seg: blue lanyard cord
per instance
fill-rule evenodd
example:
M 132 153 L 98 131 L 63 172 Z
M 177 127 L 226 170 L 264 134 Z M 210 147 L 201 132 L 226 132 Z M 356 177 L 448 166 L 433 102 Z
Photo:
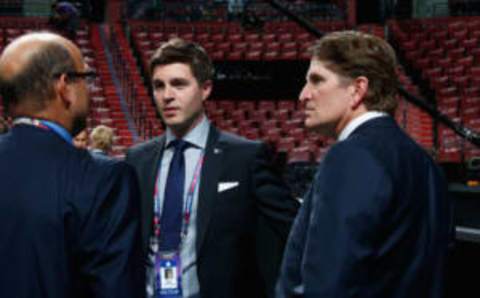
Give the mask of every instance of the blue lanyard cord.
M 50 121 L 31 118 L 25 117 L 19 117 L 21 118 L 17 118 L 13 121 L 13 125 L 25 124 L 34 126 L 48 130 L 52 131 L 58 135 L 68 143 L 73 145 L 73 141 L 72 138 L 70 134 L 66 129 L 59 125 L 55 123 Z
M 182 240 L 187 236 L 188 232 L 188 228 L 190 223 L 192 210 L 193 206 L 193 200 L 195 192 L 198 187 L 199 183 L 198 183 L 200 175 L 204 160 L 204 155 L 203 150 L 195 168 L 194 174 L 186 195 L 186 201 L 184 206 L 183 217 L 182 229 L 181 236 Z M 159 239 L 161 227 L 160 226 L 160 193 L 158 185 L 160 180 L 158 176 L 155 189 L 154 202 L 154 217 L 153 221 L 154 229 L 154 234 L 157 239 Z M 160 174 L 157 175 L 160 176 Z

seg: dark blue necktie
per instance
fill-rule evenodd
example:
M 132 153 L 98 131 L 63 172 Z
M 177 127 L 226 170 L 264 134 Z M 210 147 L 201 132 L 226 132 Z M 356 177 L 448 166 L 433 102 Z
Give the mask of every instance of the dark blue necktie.
M 160 221 L 160 237 L 159 246 L 160 250 L 177 250 L 179 246 L 181 238 L 183 199 L 185 176 L 185 166 L 184 151 L 190 144 L 180 139 L 172 141 L 169 145 L 169 147 L 174 147 L 174 153 L 167 176 L 162 213 Z

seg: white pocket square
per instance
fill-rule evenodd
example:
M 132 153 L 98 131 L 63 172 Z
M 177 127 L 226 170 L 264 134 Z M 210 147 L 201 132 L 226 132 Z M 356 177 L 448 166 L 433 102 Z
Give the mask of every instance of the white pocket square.
M 237 187 L 239 184 L 239 182 L 220 182 L 218 185 L 218 192 L 222 192 L 227 190 L 230 189 Z

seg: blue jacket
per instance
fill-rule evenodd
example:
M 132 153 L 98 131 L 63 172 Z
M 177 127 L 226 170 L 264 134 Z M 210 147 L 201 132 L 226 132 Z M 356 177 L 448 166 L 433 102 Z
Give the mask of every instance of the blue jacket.
M 452 221 L 451 204 L 447 197 L 446 182 L 438 168 L 427 153 L 402 131 L 391 117 L 380 117 L 363 123 L 345 140 L 333 146 L 319 167 L 309 192 L 295 222 L 287 245 L 276 293 L 278 297 L 337 298 L 341 297 L 398 298 L 435 298 L 443 296 L 443 289 L 447 251 L 451 238 Z
M 8 133 L 0 137 L 0 297 L 23 298 L 116 297 L 141 297 L 144 293 L 143 267 L 140 242 L 138 188 L 133 169 L 123 162 L 94 158 L 85 150 L 76 149 L 52 131 L 29 125 L 17 125 Z

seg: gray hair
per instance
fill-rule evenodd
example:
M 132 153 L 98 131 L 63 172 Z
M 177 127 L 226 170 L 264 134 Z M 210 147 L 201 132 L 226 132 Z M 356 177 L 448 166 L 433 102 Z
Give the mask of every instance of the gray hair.
M 0 74 L 0 94 L 3 98 L 4 107 L 8 108 L 11 104 L 16 105 L 28 101 L 38 110 L 42 110 L 45 106 L 47 101 L 54 97 L 54 80 L 56 75 L 68 72 L 75 71 L 75 65 L 70 53 L 67 48 L 60 44 L 52 42 L 41 46 L 36 53 L 33 54 L 21 71 L 12 77 L 7 79 Z

